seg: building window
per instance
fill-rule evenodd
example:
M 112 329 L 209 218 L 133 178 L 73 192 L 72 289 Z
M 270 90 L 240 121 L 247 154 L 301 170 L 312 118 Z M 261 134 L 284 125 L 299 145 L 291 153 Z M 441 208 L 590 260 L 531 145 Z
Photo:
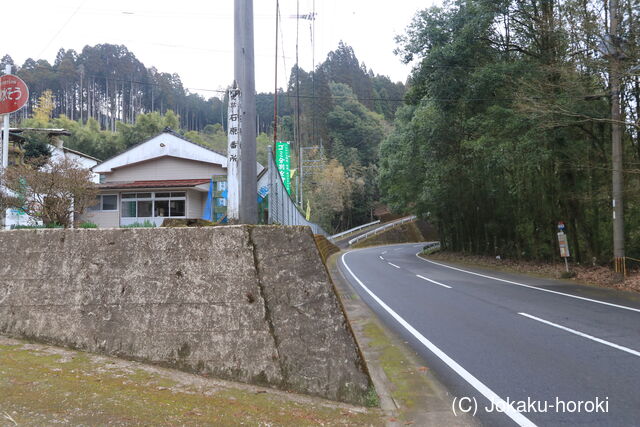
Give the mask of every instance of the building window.
M 102 195 L 101 198 L 101 210 L 104 211 L 117 211 L 118 203 L 118 196 L 116 195 Z
M 184 217 L 185 215 L 185 200 L 172 200 L 170 203 L 170 208 L 169 215 L 172 217 Z
M 137 215 L 140 217 L 151 217 L 154 215 L 152 214 L 153 208 L 153 201 L 138 201 L 137 208 Z
M 140 218 L 163 217 L 186 217 L 186 192 L 161 192 L 153 193 L 149 192 L 147 193 L 122 193 L 122 212 L 121 216 L 124 218 Z
M 91 206 L 88 210 L 95 211 L 117 211 L 118 201 L 118 195 L 96 195 L 96 201 L 95 205 Z
M 124 200 L 123 199 L 122 204 L 121 216 L 125 218 L 133 218 L 137 217 L 136 212 L 136 202 L 134 201 Z
M 168 217 L 169 215 L 169 200 L 156 200 L 155 202 L 154 215 L 156 217 Z

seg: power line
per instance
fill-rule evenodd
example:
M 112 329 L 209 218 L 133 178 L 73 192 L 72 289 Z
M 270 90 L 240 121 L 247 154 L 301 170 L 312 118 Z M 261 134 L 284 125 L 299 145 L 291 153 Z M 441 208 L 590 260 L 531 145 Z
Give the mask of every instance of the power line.
M 285 73 L 288 71 L 286 60 L 285 50 L 284 47 L 285 47 L 284 38 L 283 28 L 281 16 L 280 11 L 278 11 L 278 19 L 280 30 L 281 47 L 282 53 L 282 57 L 283 65 Z
M 568 96 L 564 97 L 560 96 L 538 97 L 502 98 L 434 98 L 426 97 L 420 98 L 420 101 L 441 101 L 445 102 L 466 101 L 529 101 L 536 100 L 559 99 L 582 99 L 586 100 L 594 98 L 606 98 L 608 95 L 596 95 L 591 94 L 587 95 Z M 300 95 L 299 97 L 303 99 L 329 99 L 338 100 L 351 99 L 355 101 L 377 101 L 400 102 L 406 102 L 406 99 L 392 98 L 361 97 L 349 96 L 324 96 Z M 290 98 L 297 97 L 297 95 L 284 94 L 282 96 Z
M 81 2 L 71 15 L 69 17 L 67 20 L 60 28 L 53 37 L 50 38 L 48 43 L 46 45 L 38 55 L 40 57 L 49 47 L 52 43 L 66 27 L 79 11 L 86 2 L 86 0 L 82 0 Z

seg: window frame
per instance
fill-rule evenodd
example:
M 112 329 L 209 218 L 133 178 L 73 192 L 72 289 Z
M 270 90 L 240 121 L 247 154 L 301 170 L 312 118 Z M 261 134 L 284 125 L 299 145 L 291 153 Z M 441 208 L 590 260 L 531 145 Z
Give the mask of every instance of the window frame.
M 134 217 L 122 216 L 122 209 L 120 213 L 122 218 L 134 218 L 138 219 L 151 218 L 187 218 L 187 190 L 177 191 L 169 191 L 164 190 L 160 191 L 151 191 L 131 192 L 121 193 L 120 202 L 135 202 L 136 210 L 136 216 Z M 174 216 L 170 215 L 171 211 L 171 201 L 184 201 L 184 216 Z M 148 217 L 147 216 L 143 217 L 139 216 L 138 202 L 142 202 L 147 202 L 151 201 L 151 212 L 152 216 Z M 167 216 L 156 216 L 156 202 L 167 202 Z M 166 194 L 168 193 L 170 197 L 156 197 L 156 194 Z M 145 196 L 150 194 L 150 197 L 138 197 L 138 193 Z M 177 196 L 173 196 L 173 194 L 177 194 Z
M 113 194 L 97 194 L 96 199 L 97 203 L 94 205 L 88 208 L 88 211 L 95 212 L 107 212 L 111 213 L 119 211 L 119 198 L 117 193 Z M 104 209 L 104 198 L 110 196 L 115 196 L 115 209 Z

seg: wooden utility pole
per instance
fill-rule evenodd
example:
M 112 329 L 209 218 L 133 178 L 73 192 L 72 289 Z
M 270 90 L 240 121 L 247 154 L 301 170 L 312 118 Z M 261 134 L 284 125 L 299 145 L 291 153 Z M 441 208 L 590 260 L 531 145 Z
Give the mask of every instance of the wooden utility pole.
M 256 125 L 255 70 L 254 49 L 253 0 L 234 0 L 234 31 L 235 47 L 234 74 L 242 99 L 240 110 L 240 120 L 247 125 L 241 126 L 240 147 L 240 156 L 238 164 L 240 174 L 239 191 L 240 202 L 239 207 L 239 222 L 245 224 L 256 224 L 258 219 L 257 210 L 257 176 L 256 153 Z
M 615 273 L 617 281 L 623 281 L 625 274 L 625 239 L 624 235 L 623 198 L 624 183 L 623 174 L 623 159 L 622 136 L 620 102 L 620 56 L 618 32 L 618 0 L 610 0 L 610 41 L 611 45 L 610 56 L 611 115 L 612 139 L 612 186 L 613 228 L 613 238 Z

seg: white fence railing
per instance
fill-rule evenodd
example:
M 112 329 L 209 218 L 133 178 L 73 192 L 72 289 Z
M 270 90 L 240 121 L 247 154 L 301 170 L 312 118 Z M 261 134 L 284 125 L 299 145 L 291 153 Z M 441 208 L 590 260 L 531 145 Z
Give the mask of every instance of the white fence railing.
M 363 229 L 380 223 L 380 220 L 379 220 L 366 224 L 361 225 L 331 236 L 328 239 L 332 241 L 335 241 L 335 239 L 342 237 Z
M 269 215 L 268 222 L 272 224 L 291 225 L 310 226 L 314 234 L 329 235 L 319 225 L 306 220 L 305 216 L 296 205 L 291 198 L 284 185 L 281 177 L 274 160 L 272 151 L 269 147 L 268 152 L 268 162 L 269 202 L 268 200 Z
M 382 226 L 349 240 L 348 244 L 351 245 L 361 240 L 365 239 L 388 229 L 409 222 L 414 221 L 416 218 L 415 214 L 411 216 L 407 217 L 391 222 L 387 223 Z

